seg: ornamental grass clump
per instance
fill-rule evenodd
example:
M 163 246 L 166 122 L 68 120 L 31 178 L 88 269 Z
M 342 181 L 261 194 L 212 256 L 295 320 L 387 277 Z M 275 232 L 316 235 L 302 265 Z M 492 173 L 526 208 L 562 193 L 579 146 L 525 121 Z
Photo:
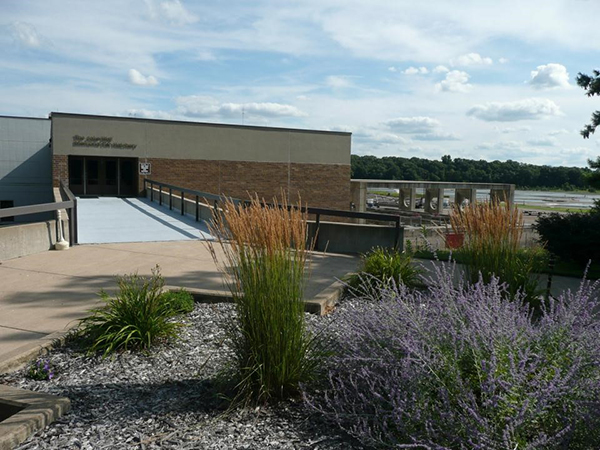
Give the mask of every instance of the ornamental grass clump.
M 379 301 L 356 301 L 341 311 L 331 327 L 325 330 L 324 337 L 332 342 L 335 352 L 327 361 L 328 375 L 322 383 L 306 388 L 305 397 L 308 404 L 368 446 L 391 448 L 510 450 L 533 450 L 550 449 L 593 450 L 600 446 L 600 332 L 598 287 L 584 281 L 577 292 L 568 291 L 542 307 L 541 316 L 535 320 L 525 304 L 507 299 L 504 285 L 495 277 L 489 282 L 455 286 L 452 273 L 443 271 L 433 280 L 427 292 L 411 290 L 404 285 L 386 286 Z
M 305 271 L 311 246 L 308 237 L 307 214 L 294 206 L 288 212 L 288 206 L 283 195 L 281 206 L 266 206 L 255 196 L 244 208 L 229 200 L 223 202 L 222 211 L 215 212 L 210 227 L 212 235 L 216 237 L 218 249 L 209 242 L 209 247 L 217 265 L 224 271 L 226 281 L 234 299 L 237 314 L 228 325 L 229 343 L 234 354 L 238 385 L 238 399 L 260 401 L 282 398 L 297 392 L 299 382 L 310 380 L 318 363 L 313 340 L 307 332 L 305 327 L 303 294 L 305 281 Z M 219 261 L 222 252 L 224 261 Z M 277 198 L 272 203 L 277 205 Z
M 400 252 L 394 249 L 388 249 L 375 246 L 372 250 L 361 256 L 361 265 L 359 272 L 350 276 L 347 282 L 349 288 L 354 289 L 365 288 L 364 284 L 380 284 L 380 279 L 386 282 L 402 283 L 410 287 L 414 287 L 421 284 L 420 279 L 420 270 L 412 264 L 412 259 L 410 254 Z
M 533 274 L 539 272 L 543 263 L 541 248 L 521 248 L 521 242 L 524 226 L 523 213 L 516 208 L 512 208 L 508 202 L 493 201 L 473 204 L 462 209 L 455 204 L 451 212 L 450 221 L 454 233 L 464 234 L 464 244 L 458 251 L 462 260 L 466 262 L 466 273 L 472 283 L 476 283 L 481 277 L 487 283 L 495 276 L 508 286 L 508 294 L 513 298 L 519 291 L 525 293 L 525 300 L 535 307 L 539 307 L 538 277 Z
M 104 307 L 93 309 L 90 316 L 81 321 L 81 333 L 89 353 L 101 352 L 104 356 L 119 350 L 148 350 L 155 342 L 177 336 L 181 324 L 171 320 L 173 316 L 182 312 L 187 308 L 187 304 L 183 307 L 179 297 L 175 300 L 163 293 L 164 281 L 157 266 L 152 272 L 152 277 L 143 277 L 136 274 L 117 277 L 118 291 L 114 297 L 109 296 L 106 292 L 102 291 L 99 296 L 107 303 Z

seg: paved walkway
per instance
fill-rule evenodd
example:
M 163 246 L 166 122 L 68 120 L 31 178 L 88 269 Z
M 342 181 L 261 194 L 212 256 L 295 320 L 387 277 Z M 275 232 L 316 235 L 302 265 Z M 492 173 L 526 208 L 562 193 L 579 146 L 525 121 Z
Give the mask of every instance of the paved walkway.
M 145 198 L 132 198 L 101 197 L 97 198 L 78 198 L 78 239 L 80 244 L 95 243 L 144 242 L 194 240 L 210 238 L 206 224 L 202 221 L 198 222 L 187 216 L 182 216 L 179 212 L 157 204 Z
M 142 275 L 150 274 L 151 269 L 158 264 L 168 285 L 228 292 L 204 242 L 196 240 L 189 241 L 87 245 L 81 245 L 62 252 L 52 251 L 0 262 L 0 363 L 36 346 L 75 325 L 90 309 L 99 304 L 98 292 L 102 289 L 110 293 L 115 290 L 115 276 L 137 272 Z M 304 295 L 311 299 L 341 276 L 356 269 L 358 258 L 344 255 L 320 255 L 314 255 L 310 279 Z

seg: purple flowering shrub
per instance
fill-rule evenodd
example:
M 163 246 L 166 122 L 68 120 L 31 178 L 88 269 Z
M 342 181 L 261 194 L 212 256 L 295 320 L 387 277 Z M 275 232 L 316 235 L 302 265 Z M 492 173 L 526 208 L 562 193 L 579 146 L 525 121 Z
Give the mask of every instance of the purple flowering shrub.
M 595 449 L 600 447 L 600 326 L 596 286 L 584 281 L 576 293 L 568 291 L 554 300 L 535 319 L 523 301 L 507 300 L 506 287 L 493 278 L 491 282 L 472 285 L 452 283 L 453 269 L 441 268 L 427 292 L 412 291 L 403 285 L 381 285 L 378 297 L 369 287 L 361 295 L 371 301 L 351 301 L 324 333 L 334 347 L 328 363 L 326 381 L 320 386 L 305 387 L 306 402 L 368 446 L 379 447 L 441 449 Z

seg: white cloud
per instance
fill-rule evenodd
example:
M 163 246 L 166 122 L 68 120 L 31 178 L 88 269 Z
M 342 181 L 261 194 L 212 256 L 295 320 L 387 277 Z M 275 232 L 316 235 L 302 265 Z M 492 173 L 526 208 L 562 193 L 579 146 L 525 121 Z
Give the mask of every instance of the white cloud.
M 382 143 L 387 144 L 407 144 L 411 142 L 411 140 L 407 138 L 394 133 L 377 131 L 378 130 L 349 129 L 345 128 L 338 131 L 352 131 L 354 139 L 359 140 L 370 142 Z
M 412 67 L 412 66 L 401 72 L 404 74 L 409 75 L 421 74 L 425 74 L 429 73 L 428 69 L 425 67 Z
M 525 120 L 533 120 L 540 119 L 545 117 L 561 115 L 562 114 L 558 105 L 549 99 L 530 98 L 528 99 L 510 102 L 490 102 L 472 107 L 467 113 L 467 115 L 486 121 L 496 121 L 505 122 Z
M 383 125 L 392 130 L 400 134 L 429 133 L 431 132 L 440 125 L 439 121 L 428 117 L 416 116 L 414 117 L 400 117 L 386 121 Z
M 451 133 L 443 132 L 436 131 L 436 132 L 427 133 L 415 135 L 412 137 L 416 140 L 425 141 L 454 141 L 461 140 L 461 136 L 455 133 Z
M 154 86 L 158 84 L 158 80 L 152 75 L 145 76 L 136 69 L 129 69 L 128 75 L 129 81 L 133 84 L 141 86 Z
M 438 65 L 433 69 L 433 73 L 444 73 L 449 72 L 449 70 L 446 66 L 442 65 Z
M 469 53 L 460 56 L 451 60 L 450 63 L 453 66 L 466 67 L 470 66 L 493 65 L 493 60 L 488 57 L 483 57 L 477 53 Z
M 329 87 L 337 89 L 342 88 L 348 88 L 353 86 L 353 84 L 349 77 L 345 76 L 339 76 L 333 75 L 326 78 L 326 83 Z
M 145 0 L 147 6 L 150 14 L 150 17 L 156 20 L 158 19 L 163 20 L 175 25 L 185 25 L 193 23 L 197 21 L 197 17 L 188 11 L 181 2 L 180 0 L 168 0 L 162 1 L 157 4 L 154 0 Z
M 495 127 L 496 131 L 503 134 L 507 134 L 516 132 L 520 132 L 531 131 L 531 126 L 523 125 L 525 126 L 507 127 L 499 128 L 501 127 Z
M 436 90 L 440 91 L 451 92 L 467 92 L 473 87 L 468 82 L 470 75 L 465 72 L 456 70 L 451 71 L 446 73 L 446 78 L 439 83 L 436 84 Z
M 566 129 L 559 129 L 557 130 L 553 130 L 548 133 L 549 136 L 556 136 L 566 134 L 570 134 L 570 131 Z
M 552 137 L 546 137 L 544 138 L 532 139 L 527 141 L 528 145 L 547 147 L 551 147 L 556 146 L 558 145 L 558 141 L 556 138 Z
M 249 116 L 254 116 L 267 118 L 282 117 L 302 117 L 307 115 L 292 105 L 286 104 L 267 102 L 233 103 L 223 103 L 211 97 L 201 96 L 185 96 L 176 99 L 177 107 L 177 114 L 189 117 L 241 117 L 243 113 Z
M 510 61 L 506 58 L 502 57 L 498 59 L 498 62 L 501 64 L 505 64 L 509 62 Z
M 213 61 L 217 60 L 217 58 L 214 53 L 208 50 L 198 50 L 195 55 L 195 59 L 201 61 Z
M 12 35 L 14 40 L 24 46 L 33 48 L 38 47 L 42 44 L 39 36 L 35 28 L 32 24 L 24 22 L 17 21 L 12 23 L 10 27 Z
M 549 88 L 567 88 L 571 86 L 569 83 L 569 75 L 565 66 L 555 63 L 550 63 L 550 64 L 538 66 L 536 70 L 531 71 L 531 79 L 529 82 L 533 87 L 538 89 Z
M 164 111 L 143 109 L 129 109 L 126 114 L 131 117 L 144 118 L 156 119 L 169 120 L 174 120 L 179 119 L 172 114 L 168 112 Z
M 398 69 L 396 67 L 392 66 L 390 67 L 388 67 L 388 71 L 393 72 L 394 72 L 394 73 L 398 71 Z

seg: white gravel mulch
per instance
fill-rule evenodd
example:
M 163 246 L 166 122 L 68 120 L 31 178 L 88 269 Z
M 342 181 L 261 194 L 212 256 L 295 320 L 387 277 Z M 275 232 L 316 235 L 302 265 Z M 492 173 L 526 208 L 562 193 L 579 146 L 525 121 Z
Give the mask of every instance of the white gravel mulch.
M 19 449 L 117 449 L 126 448 L 149 449 L 311 449 L 331 450 L 354 449 L 361 447 L 341 432 L 304 408 L 300 400 L 284 402 L 274 406 L 251 409 L 237 409 L 225 414 L 224 401 L 219 399 L 214 379 L 229 362 L 228 354 L 223 344 L 224 336 L 219 321 L 234 312 L 232 304 L 196 304 L 194 311 L 180 319 L 186 324 L 178 340 L 157 346 L 148 354 L 124 353 L 112 358 L 89 357 L 78 351 L 72 343 L 53 350 L 47 357 L 56 375 L 52 381 L 35 381 L 27 379 L 24 370 L 0 377 L 0 382 L 17 387 L 69 397 L 73 410 L 43 430 L 30 437 Z M 307 319 L 313 324 L 324 319 L 311 316 Z

